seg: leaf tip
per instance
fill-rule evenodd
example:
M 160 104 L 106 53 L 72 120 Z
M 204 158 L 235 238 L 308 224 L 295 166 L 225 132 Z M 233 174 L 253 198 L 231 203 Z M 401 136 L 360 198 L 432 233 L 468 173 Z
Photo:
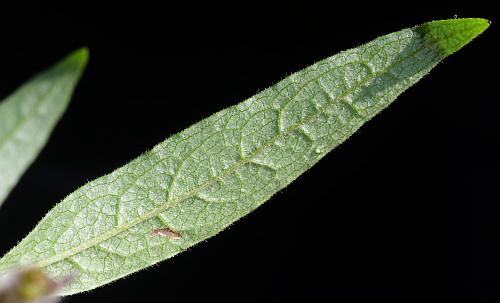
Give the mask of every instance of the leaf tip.
M 82 47 L 78 49 L 69 54 L 68 59 L 68 61 L 74 62 L 78 67 L 82 69 L 87 65 L 89 58 L 89 51 L 88 47 Z
M 428 46 L 436 48 L 444 57 L 446 57 L 459 50 L 488 28 L 491 22 L 489 20 L 481 18 L 464 18 L 460 19 L 454 19 L 434 21 L 422 24 L 416 28 L 416 31 L 423 36 L 424 41 L 430 45 Z
M 55 70 L 72 73 L 76 72 L 79 74 L 84 70 L 88 62 L 89 58 L 89 51 L 87 47 L 82 47 L 77 49 L 70 53 L 55 65 Z

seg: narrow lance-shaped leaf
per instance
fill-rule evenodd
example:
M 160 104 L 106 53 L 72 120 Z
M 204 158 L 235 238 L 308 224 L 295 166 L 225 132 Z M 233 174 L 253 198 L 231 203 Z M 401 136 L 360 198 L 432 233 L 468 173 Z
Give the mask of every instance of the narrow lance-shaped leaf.
M 66 109 L 74 89 L 87 62 L 88 52 L 85 48 L 72 53 L 49 69 L 39 74 L 23 85 L 3 101 L 0 101 L 0 205 L 36 157 L 47 141 L 52 130 Z
M 330 57 L 288 77 L 274 86 L 235 106 L 225 109 L 173 136 L 125 166 L 80 188 L 54 207 L 27 237 L 0 260 L 0 271 L 4 271 L 26 261 L 39 266 L 55 277 L 74 272 L 79 274 L 75 281 L 62 294 L 73 294 L 97 287 L 171 257 L 193 245 L 216 234 L 269 199 L 272 195 L 290 183 L 357 130 L 361 125 L 387 106 L 401 93 L 430 71 L 442 59 L 459 49 L 487 28 L 489 24 L 485 19 L 456 19 L 428 23 L 381 37 L 364 45 Z

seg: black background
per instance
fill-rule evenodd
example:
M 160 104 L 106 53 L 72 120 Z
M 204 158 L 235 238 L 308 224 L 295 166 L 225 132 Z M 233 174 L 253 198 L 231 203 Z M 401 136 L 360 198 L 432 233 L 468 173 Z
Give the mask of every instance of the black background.
M 115 7 L 53 7 L 41 5 L 2 10 L 0 57 L 0 94 L 2 98 L 31 76 L 76 48 L 87 45 L 91 52 L 90 63 L 70 105 L 45 148 L 0 210 L 0 255 L 16 244 L 54 204 L 88 181 L 114 170 L 178 131 L 227 106 L 240 102 L 289 74 L 344 49 L 353 47 L 384 34 L 431 20 L 459 17 L 486 17 L 494 22 L 488 31 L 438 67 L 352 137 L 270 201 L 217 236 L 168 261 L 91 292 L 66 298 L 64 302 L 202 302 L 221 301 L 288 302 L 294 300 L 306 302 L 407 302 L 410 298 L 458 302 L 500 302 L 499 229 L 499 166 L 498 77 L 496 73 L 498 31 L 494 9 L 476 1 L 467 7 L 452 2 L 428 5 L 403 2 L 394 7 L 381 3 L 369 8 L 358 3 L 326 5 L 309 1 L 294 7 L 291 3 L 279 9 L 245 4 L 199 7 L 193 3 L 182 9 L 169 4 L 158 8 L 145 3 Z

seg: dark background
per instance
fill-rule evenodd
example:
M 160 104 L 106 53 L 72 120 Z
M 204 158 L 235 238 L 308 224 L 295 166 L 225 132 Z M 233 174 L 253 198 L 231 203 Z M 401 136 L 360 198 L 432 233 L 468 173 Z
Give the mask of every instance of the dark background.
M 56 203 L 84 183 L 118 168 L 164 139 L 215 112 L 243 100 L 294 72 L 330 55 L 394 31 L 430 20 L 458 17 L 486 17 L 494 22 L 486 33 L 447 60 L 342 145 L 270 201 L 217 236 L 166 262 L 91 292 L 66 298 L 64 302 L 208 302 L 216 301 L 292 302 L 405 302 L 416 297 L 426 301 L 479 302 L 499 302 L 499 184 L 500 141 L 498 117 L 498 27 L 494 9 L 476 1 L 465 8 L 453 2 L 428 4 L 404 2 L 394 7 L 381 3 L 369 8 L 358 3 L 326 5 L 309 1 L 294 7 L 291 3 L 278 9 L 254 5 L 220 6 L 156 7 L 140 2 L 128 7 L 62 7 L 39 5 L 2 10 L 0 57 L 0 96 L 5 96 L 19 84 L 75 48 L 86 45 L 91 51 L 90 63 L 68 109 L 39 158 L 22 179 L 0 211 L 0 254 L 4 254 L 32 229 L 36 222 Z

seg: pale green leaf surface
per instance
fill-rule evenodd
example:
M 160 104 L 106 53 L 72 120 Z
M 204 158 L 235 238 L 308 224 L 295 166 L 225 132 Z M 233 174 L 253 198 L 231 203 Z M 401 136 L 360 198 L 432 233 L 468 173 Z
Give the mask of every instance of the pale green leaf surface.
M 0 103 L 0 206 L 24 172 L 30 165 L 48 140 L 50 134 L 57 122 L 63 114 L 68 105 L 74 88 L 87 62 L 88 52 L 85 48 L 74 52 L 47 70 L 39 74 L 24 84 Z
M 396 97 L 430 71 L 438 62 L 464 45 L 488 27 L 489 22 L 483 19 L 456 19 L 429 23 L 383 36 L 362 46 L 332 56 L 290 76 L 272 87 L 235 106 L 225 109 L 171 137 L 130 163 L 105 176 L 87 184 L 70 195 L 50 211 L 28 236 L 0 260 L 0 272 L 24 262 L 37 264 L 56 277 L 74 271 L 80 275 L 62 294 L 73 294 L 97 287 L 171 257 L 193 245 L 216 234 L 241 217 L 249 213 L 291 182 L 313 165 L 327 153 L 352 135 L 361 125 L 390 104 Z M 151 237 L 151 230 L 167 227 L 178 232 L 182 238 Z

